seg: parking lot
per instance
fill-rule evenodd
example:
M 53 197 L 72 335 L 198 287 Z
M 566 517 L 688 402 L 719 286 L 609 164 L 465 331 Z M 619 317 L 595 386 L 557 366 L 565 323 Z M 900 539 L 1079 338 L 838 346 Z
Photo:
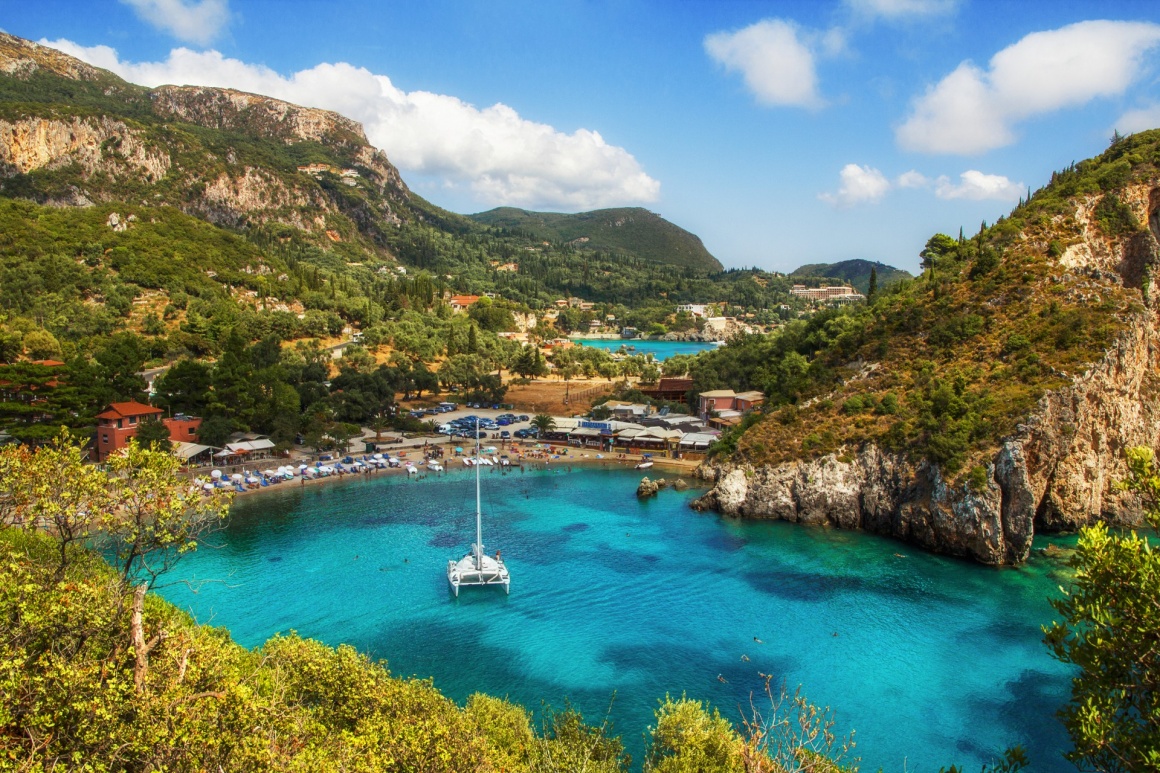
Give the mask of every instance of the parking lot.
M 488 408 L 470 408 L 462 405 L 452 411 L 422 416 L 422 420 L 433 421 L 440 427 L 472 417 L 477 417 L 482 421 L 496 422 L 494 426 L 490 424 L 481 427 L 481 439 L 494 440 L 501 439 L 502 432 L 507 431 L 509 435 L 508 439 L 518 439 L 515 432 L 530 428 L 531 416 L 512 410 Z M 474 438 L 473 426 L 464 424 L 464 431 L 467 437 L 460 436 L 456 439 L 469 440 Z M 506 425 L 499 425 L 498 421 L 501 416 L 514 416 L 518 418 Z M 517 419 L 522 416 L 526 417 L 523 421 Z

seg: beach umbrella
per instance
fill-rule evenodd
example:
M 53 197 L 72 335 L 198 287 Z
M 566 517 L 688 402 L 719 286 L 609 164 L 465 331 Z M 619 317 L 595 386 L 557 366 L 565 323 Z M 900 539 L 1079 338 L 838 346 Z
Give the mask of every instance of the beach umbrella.
M 213 484 L 211 483 L 206 483 L 202 486 L 204 490 L 211 491 L 215 488 Z
M 214 469 L 211 473 L 212 478 L 216 479 L 220 479 L 222 477 L 222 473 L 220 470 Z
M 230 476 L 231 480 L 240 481 L 244 480 L 244 475 L 237 473 L 235 473 Z
M 383 454 L 381 453 L 374 453 L 373 458 L 377 460 L 381 460 L 383 458 Z

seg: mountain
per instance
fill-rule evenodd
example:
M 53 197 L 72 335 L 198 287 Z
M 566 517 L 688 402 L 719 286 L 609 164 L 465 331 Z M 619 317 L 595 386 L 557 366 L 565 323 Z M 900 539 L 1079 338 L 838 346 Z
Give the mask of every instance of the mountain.
M 1160 129 L 1118 139 L 1101 155 L 1054 174 L 1050 183 L 995 224 L 966 239 L 934 235 L 922 253 L 930 268 L 921 279 L 884 290 L 869 304 L 790 323 L 776 335 L 739 341 L 713 352 L 693 368 L 696 389 L 719 388 L 726 373 L 734 389 L 764 389 L 770 405 L 728 434 L 703 472 L 716 486 L 699 504 L 725 513 L 864 529 L 989 564 L 1019 563 L 1027 558 L 1036 532 L 1072 531 L 1096 518 L 1130 526 L 1140 520 L 1139 502 L 1115 485 L 1128 477 L 1124 448 L 1160 445 L 1160 330 L 1152 282 L 1160 247 Z
M 789 274 L 792 279 L 827 278 L 837 279 L 850 284 L 864 294 L 868 291 L 871 270 L 876 270 L 878 288 L 883 289 L 896 282 L 914 278 L 909 272 L 882 263 L 859 259 L 854 259 L 834 263 L 806 264 Z
M 533 212 L 515 208 L 503 207 L 470 216 L 473 220 L 492 226 L 525 233 L 537 239 L 559 243 L 567 243 L 579 249 L 617 252 L 660 263 L 710 272 L 722 271 L 722 264 L 707 251 L 698 237 L 643 208 L 613 208 L 573 214 Z

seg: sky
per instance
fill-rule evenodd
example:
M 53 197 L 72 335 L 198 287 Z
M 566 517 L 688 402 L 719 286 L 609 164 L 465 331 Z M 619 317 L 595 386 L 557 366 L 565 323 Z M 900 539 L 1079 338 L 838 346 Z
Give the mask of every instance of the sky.
M 500 206 L 567 212 L 622 206 L 643 206 L 697 235 L 725 266 L 788 271 L 802 264 L 864 258 L 914 271 L 924 242 L 934 233 L 973 233 L 1048 181 L 1052 171 L 1103 151 L 1112 135 L 1160 127 L 1160 4 L 1152 0 L 781 0 L 341 0 L 0 0 L 0 29 L 65 51 L 141 85 L 189 84 L 231 87 L 339 112 L 363 123 L 371 143 L 384 150 L 414 192 L 453 212 L 474 213 Z

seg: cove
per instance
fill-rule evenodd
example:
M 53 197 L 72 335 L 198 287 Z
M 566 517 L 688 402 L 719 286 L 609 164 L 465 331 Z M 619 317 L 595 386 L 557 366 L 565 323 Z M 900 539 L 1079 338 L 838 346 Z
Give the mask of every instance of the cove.
M 628 354 L 643 355 L 652 354 L 657 361 L 662 361 L 676 355 L 690 355 L 718 348 L 717 344 L 709 342 L 657 341 L 642 339 L 627 340 L 623 339 L 573 339 L 576 344 L 616 352 L 620 351 L 622 346 L 631 346 L 635 348 Z
M 513 576 L 510 597 L 498 589 L 464 589 L 456 601 L 447 590 L 446 560 L 462 555 L 474 536 L 474 478 L 466 470 L 418 480 L 388 475 L 265 493 L 238 501 L 215 549 L 204 547 L 184 558 L 161 593 L 204 623 L 227 627 L 236 641 L 251 647 L 289 629 L 333 645 L 347 643 L 388 662 L 393 674 L 429 677 L 448 696 L 461 702 L 475 690 L 509 698 L 535 711 L 543 700 L 560 708 L 567 696 L 589 721 L 599 722 L 616 692 L 610 715 L 638 767 L 653 711 L 665 693 L 707 700 L 735 723 L 763 684 L 759 672 L 802 688 L 812 702 L 835 708 L 838 730 L 854 729 L 863 770 L 930 771 L 955 763 L 974 771 L 1014 743 L 1024 744 L 1036 771 L 1075 771 L 1061 756 L 1068 738 L 1053 714 L 1067 699 L 1069 672 L 1047 655 L 1038 627 L 1053 616 L 1047 600 L 1066 579 L 1056 565 L 1038 556 L 1023 568 L 998 570 L 924 553 L 886 538 L 777 523 L 740 522 L 692 512 L 687 504 L 697 492 L 666 491 L 644 503 L 634 497 L 640 472 L 621 469 L 556 469 L 507 473 L 489 467 L 483 474 L 484 541 L 490 552 L 500 548 Z M 175 579 L 206 582 L 195 592 Z

